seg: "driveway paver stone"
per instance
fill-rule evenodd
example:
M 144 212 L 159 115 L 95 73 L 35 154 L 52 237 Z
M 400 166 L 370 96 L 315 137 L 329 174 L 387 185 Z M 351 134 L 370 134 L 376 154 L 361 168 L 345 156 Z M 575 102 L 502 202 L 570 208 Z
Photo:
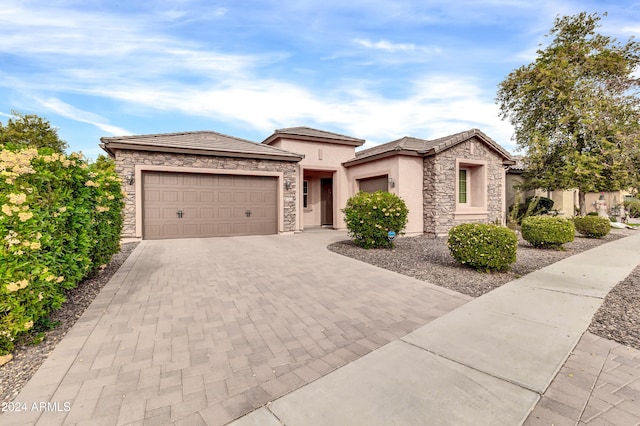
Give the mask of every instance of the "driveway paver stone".
M 224 424 L 321 377 L 400 337 L 466 303 L 470 297 L 332 253 L 325 248 L 330 243 L 347 237 L 342 232 L 328 231 L 294 235 L 153 241 L 142 242 L 15 400 L 28 403 L 46 401 L 71 404 L 71 411 L 7 413 L 0 417 L 0 424 L 73 424 L 100 419 L 100 424 Z

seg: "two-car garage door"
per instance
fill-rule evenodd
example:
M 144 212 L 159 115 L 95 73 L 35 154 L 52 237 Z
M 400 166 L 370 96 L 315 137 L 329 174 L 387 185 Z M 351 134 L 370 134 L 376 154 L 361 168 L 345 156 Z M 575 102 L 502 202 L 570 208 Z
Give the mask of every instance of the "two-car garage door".
M 252 176 L 159 172 L 143 172 L 143 239 L 156 239 L 273 234 L 278 230 L 277 210 L 277 178 L 268 176 Z

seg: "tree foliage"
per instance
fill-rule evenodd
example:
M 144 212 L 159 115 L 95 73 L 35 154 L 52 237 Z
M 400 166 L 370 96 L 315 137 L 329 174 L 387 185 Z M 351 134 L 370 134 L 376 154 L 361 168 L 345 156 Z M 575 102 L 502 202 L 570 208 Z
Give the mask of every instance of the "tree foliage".
M 579 189 L 580 211 L 583 216 L 586 211 L 584 193 L 622 189 L 637 185 L 640 154 L 640 100 L 638 93 L 640 81 L 632 75 L 640 65 L 640 44 L 631 39 L 623 45 L 612 38 L 596 32 L 601 16 L 584 12 L 574 16 L 558 17 L 548 36 L 554 37 L 547 48 L 538 50 L 536 61 L 513 71 L 500 83 L 497 98 L 502 118 L 510 121 L 515 129 L 515 138 L 519 148 L 526 152 L 525 189 L 539 188 L 553 190 Z
M 30 148 L 51 148 L 59 153 L 63 153 L 68 146 L 66 142 L 61 139 L 58 134 L 57 129 L 53 128 L 48 120 L 33 114 L 24 114 L 17 111 L 10 111 L 15 118 L 9 118 L 4 126 L 0 121 L 0 145 Z

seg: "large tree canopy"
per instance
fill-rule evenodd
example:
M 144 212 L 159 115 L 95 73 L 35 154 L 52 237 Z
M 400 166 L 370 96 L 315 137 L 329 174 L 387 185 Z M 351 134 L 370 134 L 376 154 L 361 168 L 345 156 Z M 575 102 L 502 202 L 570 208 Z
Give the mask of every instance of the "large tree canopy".
M 28 114 L 24 114 L 16 111 L 12 111 L 13 118 L 9 118 L 5 126 L 0 121 L 0 144 L 9 144 L 19 146 L 26 146 L 38 148 L 45 147 L 51 148 L 59 152 L 63 152 L 67 147 L 67 143 L 58 136 L 57 129 L 51 127 L 50 123 L 45 119 L 36 115 Z
M 640 136 L 640 100 L 638 96 L 639 80 L 634 74 L 640 72 L 640 44 L 631 39 L 622 45 L 613 38 L 595 32 L 602 18 L 597 14 L 583 13 L 573 16 L 558 17 L 548 36 L 553 38 L 547 48 L 538 50 L 535 62 L 514 70 L 500 83 L 497 98 L 502 118 L 510 121 L 515 129 L 515 137 L 518 147 L 525 151 L 525 185 L 528 189 L 537 188 L 552 190 L 579 189 L 580 211 L 583 216 L 586 212 L 584 193 L 589 192 L 622 189 L 637 185 Z

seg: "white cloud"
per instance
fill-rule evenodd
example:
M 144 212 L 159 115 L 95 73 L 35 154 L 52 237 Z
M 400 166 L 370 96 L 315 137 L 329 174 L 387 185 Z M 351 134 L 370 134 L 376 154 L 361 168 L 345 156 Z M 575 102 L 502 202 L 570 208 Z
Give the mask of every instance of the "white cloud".
M 127 130 L 110 124 L 108 118 L 61 101 L 63 94 L 78 94 L 115 101 L 124 108 L 135 108 L 146 113 L 158 111 L 174 113 L 178 116 L 199 117 L 246 126 L 267 134 L 275 128 L 297 125 L 308 125 L 323 128 L 330 126 L 337 131 L 381 143 L 406 135 L 432 139 L 476 126 L 507 148 L 511 132 L 510 126 L 499 120 L 492 94 L 484 93 L 479 82 L 459 75 L 429 75 L 406 83 L 403 98 L 386 93 L 382 82 L 345 76 L 330 85 L 315 87 L 303 81 L 296 84 L 288 73 L 280 74 L 270 72 L 272 63 L 291 72 L 285 53 L 235 54 L 212 48 L 206 41 L 185 40 L 164 33 L 143 16 L 119 16 L 42 8 L 32 10 L 16 7 L 0 12 L 0 54 L 15 55 L 33 60 L 43 68 L 36 74 L 12 74 L 0 79 L 0 87 L 27 88 L 28 96 L 35 96 L 47 111 L 81 122 L 90 124 L 109 134 L 116 135 L 131 134 Z M 347 38 L 380 65 L 425 61 L 442 51 L 437 47 L 362 38 Z M 164 18 L 182 22 L 191 18 L 190 14 L 181 14 L 181 7 L 172 7 Z M 410 80 L 407 75 L 399 74 L 399 79 Z
M 75 121 L 86 123 L 92 125 L 105 132 L 115 136 L 131 135 L 132 133 L 125 129 L 109 124 L 107 119 L 99 115 L 89 112 L 80 110 L 56 98 L 49 98 L 47 99 L 35 99 L 39 104 L 48 111 L 52 112 Z
M 382 54 L 398 54 L 405 55 L 399 60 L 417 61 L 423 61 L 431 59 L 431 56 L 442 53 L 442 49 L 434 46 L 420 46 L 413 43 L 394 43 L 387 40 L 372 41 L 368 39 L 357 38 L 351 41 L 356 45 Z M 396 57 L 392 60 L 396 61 L 400 58 Z M 382 58 L 376 58 L 379 60 Z
M 364 47 L 374 49 L 388 51 L 392 52 L 401 51 L 413 51 L 417 50 L 416 45 L 411 43 L 412 44 L 404 43 L 393 43 L 385 40 L 381 40 L 377 42 L 373 42 L 369 40 L 365 39 L 355 39 L 354 42 Z
M 299 125 L 322 126 L 331 125 L 346 133 L 380 143 L 406 135 L 424 138 L 434 138 L 477 127 L 509 149 L 512 128 L 498 118 L 498 109 L 491 97 L 487 97 L 474 81 L 462 77 L 450 76 L 431 76 L 411 83 L 411 96 L 401 99 L 390 99 L 374 91 L 348 86 L 337 88 L 330 94 L 320 94 L 296 85 L 275 80 L 229 80 L 217 86 L 203 87 L 191 87 L 180 85 L 161 87 L 103 87 L 94 89 L 90 95 L 108 97 L 147 108 L 194 116 L 206 117 L 231 123 L 247 125 L 266 134 L 275 128 Z

